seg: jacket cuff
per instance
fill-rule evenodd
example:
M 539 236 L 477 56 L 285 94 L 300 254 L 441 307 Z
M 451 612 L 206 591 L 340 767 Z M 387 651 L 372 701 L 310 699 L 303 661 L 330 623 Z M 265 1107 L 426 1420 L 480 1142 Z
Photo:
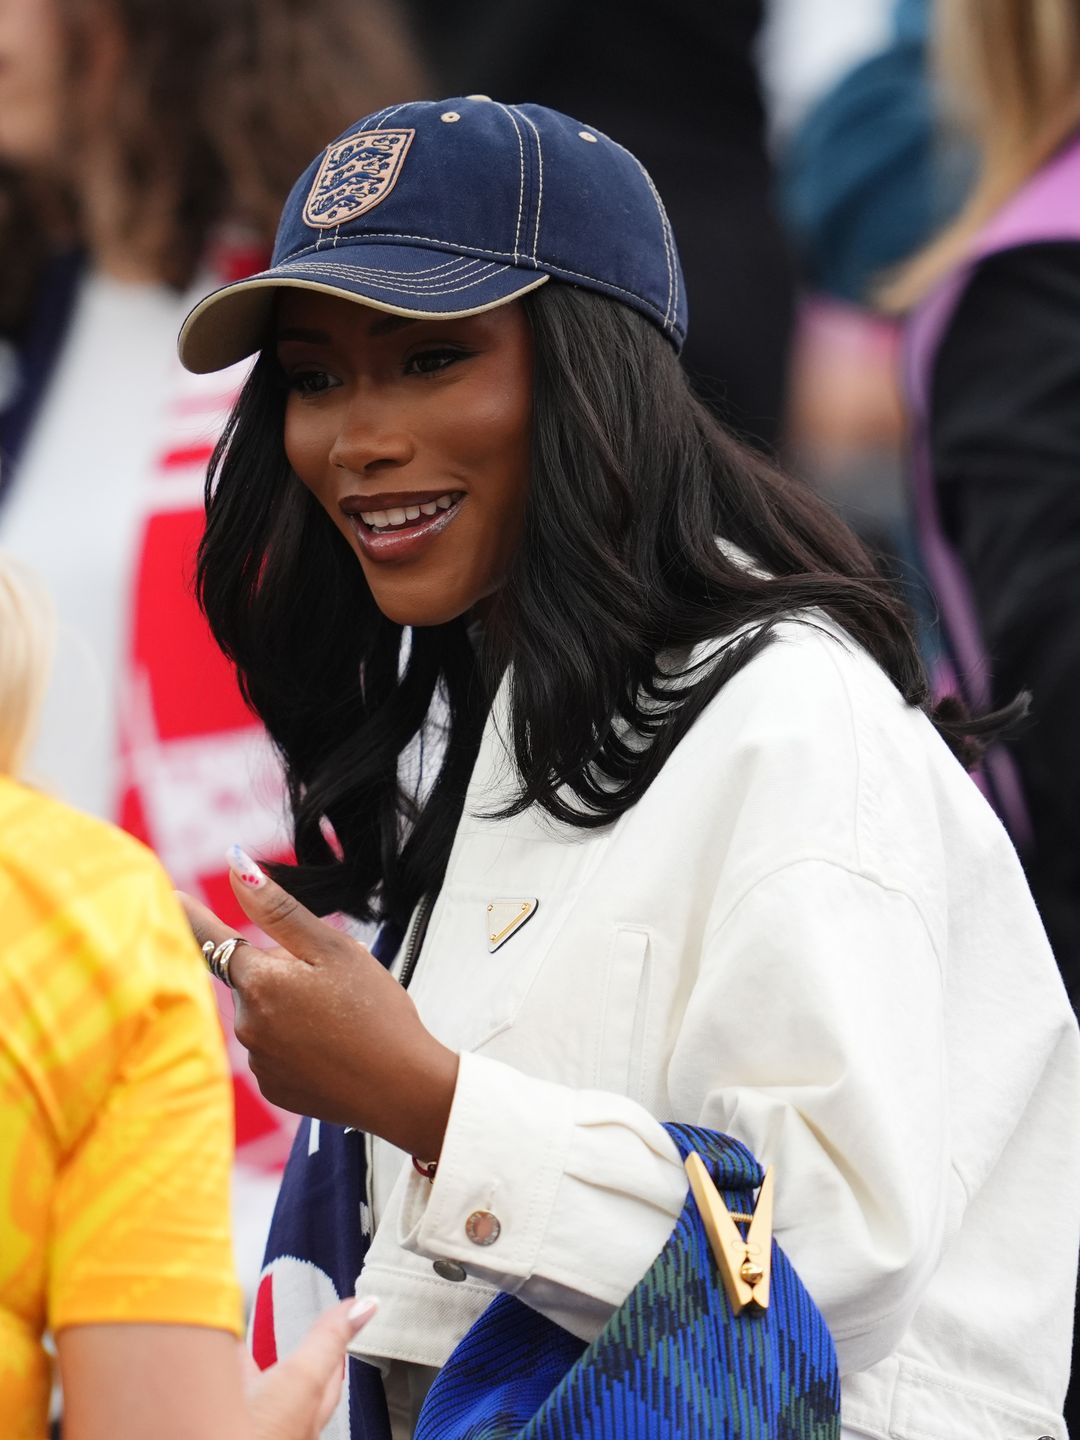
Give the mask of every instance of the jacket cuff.
M 497 1271 L 501 1288 L 511 1294 L 535 1271 L 566 1165 L 574 1129 L 573 1092 L 566 1087 L 526 1076 L 501 1062 L 463 1052 L 452 1106 L 434 1183 L 413 1173 L 402 1204 L 399 1241 L 405 1248 L 439 1259 L 457 1261 L 472 1273 Z
M 638 1104 L 624 1096 L 597 1090 L 578 1090 L 523 1074 L 509 1065 L 473 1054 L 463 1054 L 453 1107 L 434 1184 L 413 1173 L 406 1180 L 397 1239 L 401 1247 L 461 1270 L 444 1278 L 483 1280 L 520 1299 L 584 1340 L 592 1340 L 648 1268 L 669 1237 L 685 1199 L 687 1180 L 676 1147 L 659 1122 Z

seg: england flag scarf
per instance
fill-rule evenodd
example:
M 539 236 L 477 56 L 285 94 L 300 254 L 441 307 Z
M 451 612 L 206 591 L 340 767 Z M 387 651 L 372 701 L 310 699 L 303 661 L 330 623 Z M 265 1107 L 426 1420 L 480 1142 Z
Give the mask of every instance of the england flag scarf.
M 299 1125 L 287 1163 L 269 1235 L 250 1328 L 250 1346 L 257 1365 L 263 1370 L 291 1351 L 318 1316 L 337 1300 L 352 1295 L 372 1237 L 372 1218 L 369 1210 L 365 1134 L 306 1118 Z M 339 1407 L 323 1432 L 323 1440 L 390 1440 L 390 1428 L 380 1371 L 375 1367 L 350 1356 L 346 1384 Z M 392 964 L 403 936 L 385 924 L 372 944 L 372 952 L 384 966 Z

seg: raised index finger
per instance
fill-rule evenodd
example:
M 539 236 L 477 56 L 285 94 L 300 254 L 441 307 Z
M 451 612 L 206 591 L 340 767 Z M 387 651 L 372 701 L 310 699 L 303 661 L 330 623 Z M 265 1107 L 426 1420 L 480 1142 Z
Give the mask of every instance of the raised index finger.
M 196 941 L 201 947 L 210 942 L 217 945 L 226 940 L 237 936 L 237 930 L 227 925 L 205 905 L 193 897 L 178 891 L 177 896 L 184 910 Z M 229 967 L 230 985 L 236 989 L 241 981 L 245 956 L 236 954 Z
M 229 927 L 212 911 L 205 905 L 193 897 L 178 891 L 177 896 L 184 910 L 196 940 L 201 947 L 208 942 L 212 942 L 216 945 L 236 935 L 236 928 Z

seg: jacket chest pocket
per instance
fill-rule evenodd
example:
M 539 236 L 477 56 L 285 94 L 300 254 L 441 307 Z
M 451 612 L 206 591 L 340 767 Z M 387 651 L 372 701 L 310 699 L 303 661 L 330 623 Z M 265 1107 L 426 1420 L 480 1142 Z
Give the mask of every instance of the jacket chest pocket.
M 426 1025 L 444 1043 L 456 1049 L 477 1050 L 512 1026 L 545 965 L 552 943 L 565 922 L 566 900 L 552 901 L 548 893 L 486 889 L 458 884 L 443 891 L 423 948 L 411 992 Z
M 606 952 L 598 1028 L 595 1086 L 640 1101 L 645 1088 L 645 1069 L 649 1047 L 648 1040 L 650 970 L 650 933 L 643 927 L 617 926 Z
M 604 848 L 603 836 L 572 836 L 570 840 L 550 834 L 527 816 L 461 829 L 410 990 L 425 1023 L 442 1042 L 456 1049 L 477 1050 L 514 1025 L 542 973 L 551 976 L 551 950 L 557 945 L 562 963 L 567 963 L 566 926 L 579 907 L 587 904 L 590 882 Z M 562 1004 L 551 1022 L 558 1025 Z

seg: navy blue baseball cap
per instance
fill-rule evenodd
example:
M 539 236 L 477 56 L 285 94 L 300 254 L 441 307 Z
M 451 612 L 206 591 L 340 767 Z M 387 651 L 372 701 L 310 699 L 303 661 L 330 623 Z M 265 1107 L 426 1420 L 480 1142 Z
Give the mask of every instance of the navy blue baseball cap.
M 657 190 L 644 168 L 628 151 L 589 126 L 543 106 L 502 104 L 482 95 L 448 100 L 400 104 L 363 118 L 320 153 L 296 183 L 284 207 L 269 269 L 213 292 L 191 311 L 180 333 L 179 352 L 185 366 L 198 374 L 218 370 L 251 355 L 268 340 L 275 294 L 284 287 L 335 294 L 397 315 L 452 318 L 500 306 L 552 279 L 606 294 L 643 313 L 680 349 L 687 324 L 685 289 L 671 228 Z

